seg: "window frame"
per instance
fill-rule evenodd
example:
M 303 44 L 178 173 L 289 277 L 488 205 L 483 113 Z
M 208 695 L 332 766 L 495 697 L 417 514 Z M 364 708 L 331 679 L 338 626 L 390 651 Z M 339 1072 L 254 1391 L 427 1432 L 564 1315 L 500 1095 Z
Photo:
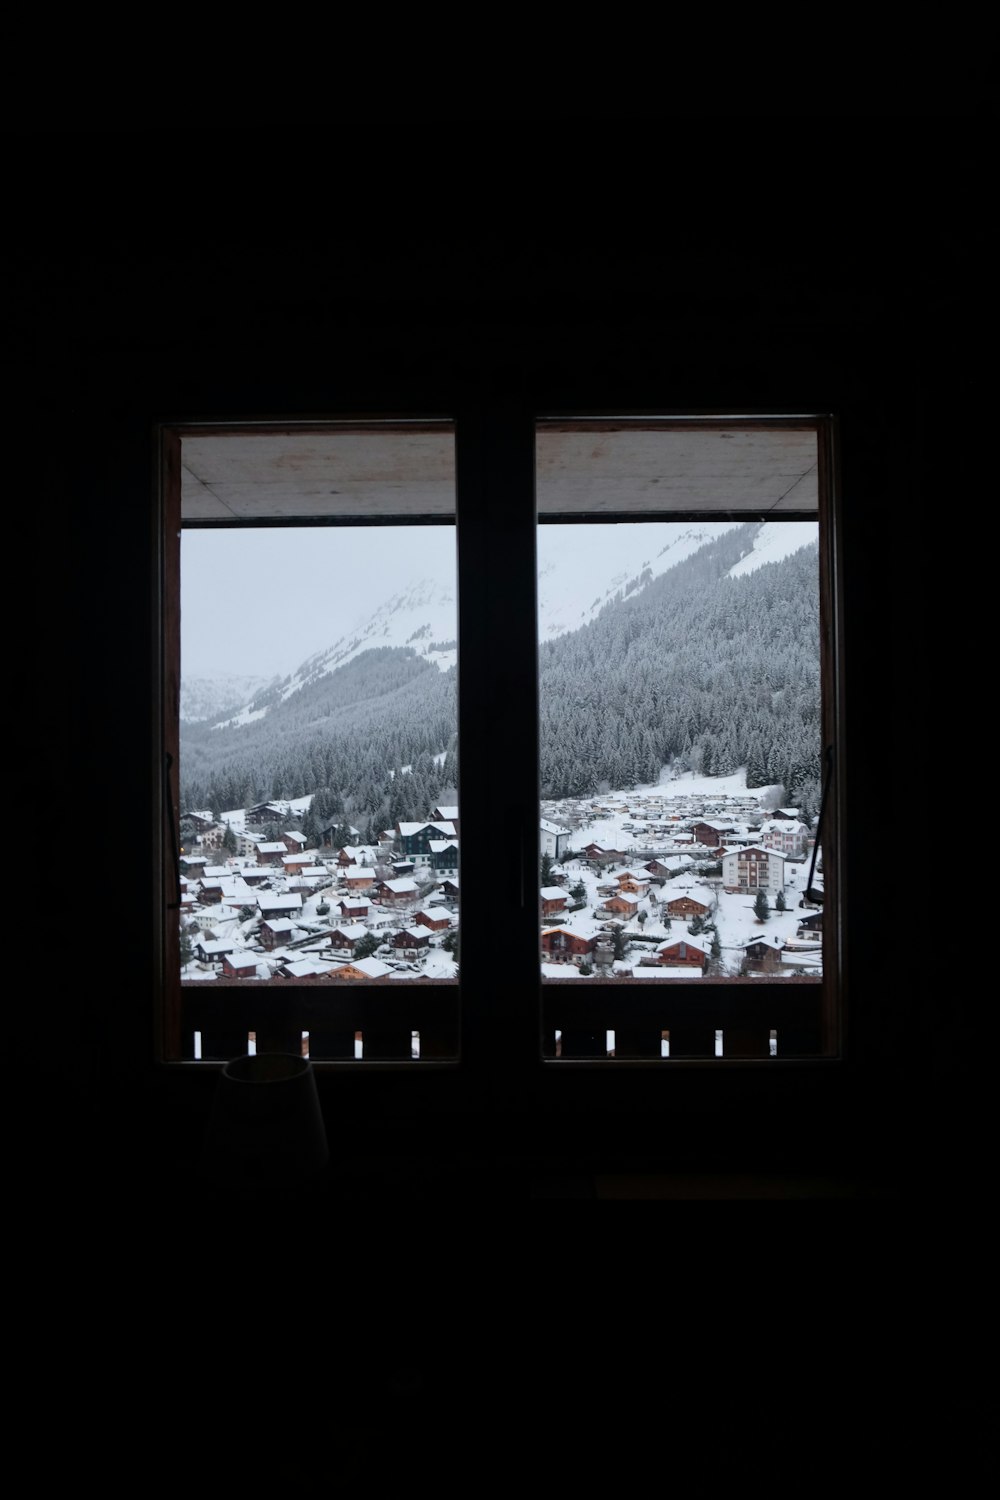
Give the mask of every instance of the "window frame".
M 836 746 L 830 796 L 824 814 L 824 852 L 831 921 L 825 957 L 832 952 L 835 974 L 824 986 L 824 1054 L 781 1059 L 695 1057 L 594 1059 L 546 1056 L 535 894 L 540 857 L 538 751 L 535 464 L 535 424 L 541 417 L 586 420 L 577 404 L 560 409 L 538 401 L 492 396 L 453 404 L 456 457 L 456 515 L 458 588 L 460 801 L 465 829 L 498 814 L 489 797 L 498 765 L 513 766 L 500 816 L 510 854 L 499 880 L 506 899 L 519 913 L 503 975 L 495 967 L 460 985 L 462 1051 L 457 1062 L 338 1061 L 316 1059 L 318 1072 L 352 1076 L 348 1091 L 356 1101 L 374 1074 L 392 1073 L 411 1104 L 421 1095 L 435 1109 L 446 1095 L 448 1107 L 532 1108 L 599 1098 L 602 1104 L 662 1104 L 665 1076 L 678 1080 L 666 1088 L 674 1100 L 692 1085 L 679 1083 L 680 1074 L 723 1076 L 769 1073 L 826 1069 L 846 1058 L 844 945 L 845 907 L 842 868 L 844 785 L 843 722 L 844 672 L 837 417 L 825 411 L 807 414 L 816 427 L 821 474 L 820 577 L 823 642 L 823 743 Z M 155 905 L 162 912 L 170 890 L 172 857 L 164 830 L 177 798 L 177 715 L 180 677 L 167 638 L 179 634 L 179 529 L 172 530 L 167 494 L 180 483 L 180 433 L 200 427 L 273 422 L 242 414 L 154 423 L 157 514 L 154 593 L 155 676 L 161 687 L 153 730 L 158 764 L 164 747 L 173 756 L 172 780 L 157 776 L 154 845 L 160 851 Z M 158 921 L 156 1002 L 157 1061 L 172 1071 L 189 1066 L 167 1055 L 171 1050 L 170 975 L 179 971 L 169 922 Z M 471 905 L 462 915 L 463 948 L 476 952 L 488 936 L 486 921 Z M 718 409 L 664 413 L 648 412 L 659 420 L 732 422 L 732 414 Z M 527 663 L 535 686 L 534 711 L 507 716 L 497 732 L 495 703 L 515 702 L 531 710 Z M 769 408 L 743 417 L 779 425 L 791 419 Z M 371 421 L 413 421 L 395 406 Z M 512 621 L 508 607 L 512 592 L 526 605 Z M 320 426 L 359 419 L 339 414 L 321 419 Z M 486 774 L 476 762 L 487 743 L 491 751 Z M 587 993 L 595 997 L 607 986 L 591 979 Z M 486 587 L 465 587 L 470 579 L 490 580 Z M 698 981 L 716 988 L 727 981 Z M 203 1072 L 218 1065 L 194 1063 Z M 629 403 L 630 418 L 643 418 Z

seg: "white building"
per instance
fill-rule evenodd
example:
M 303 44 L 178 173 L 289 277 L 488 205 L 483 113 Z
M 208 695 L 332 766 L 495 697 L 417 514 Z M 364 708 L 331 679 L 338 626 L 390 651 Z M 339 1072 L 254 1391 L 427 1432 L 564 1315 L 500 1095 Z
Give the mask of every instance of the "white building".
M 723 889 L 729 893 L 764 891 L 768 893 L 776 893 L 784 889 L 786 855 L 778 851 L 761 846 L 733 848 L 722 855 Z

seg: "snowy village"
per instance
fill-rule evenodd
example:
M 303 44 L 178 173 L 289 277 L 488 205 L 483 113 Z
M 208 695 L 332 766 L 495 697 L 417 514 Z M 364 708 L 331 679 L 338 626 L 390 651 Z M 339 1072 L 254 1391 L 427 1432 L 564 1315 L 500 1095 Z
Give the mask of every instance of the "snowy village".
M 699 778 L 689 774 L 618 794 L 540 804 L 539 963 L 544 980 L 649 980 L 822 975 L 822 864 L 810 830 L 793 807 L 769 806 L 776 788 L 745 789 L 745 777 Z M 454 981 L 460 961 L 459 808 L 435 805 L 424 822 L 399 822 L 372 845 L 317 842 L 311 848 L 296 824 L 306 820 L 310 797 L 222 814 L 187 814 L 188 828 L 198 830 L 180 853 L 182 981 L 231 980 Z M 343 825 L 323 831 L 325 840 L 356 833 Z

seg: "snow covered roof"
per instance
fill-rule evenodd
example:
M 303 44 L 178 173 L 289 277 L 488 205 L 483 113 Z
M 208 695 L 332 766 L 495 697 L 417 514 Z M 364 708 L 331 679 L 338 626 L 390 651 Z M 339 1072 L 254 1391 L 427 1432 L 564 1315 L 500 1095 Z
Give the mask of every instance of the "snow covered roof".
M 542 899 L 548 901 L 559 899 L 567 900 L 567 892 L 563 887 L 557 886 L 547 886 L 541 888 L 540 894 Z
M 375 978 L 382 977 L 391 972 L 390 966 L 379 960 L 370 957 L 352 961 L 351 967 L 361 971 L 369 977 Z
M 439 853 L 447 849 L 457 850 L 459 846 L 457 839 L 450 839 L 436 840 L 432 839 L 428 841 L 431 853 Z
M 402 878 L 382 882 L 383 886 L 395 894 L 404 894 L 415 893 L 418 889 L 416 884 L 413 880 Z
M 540 830 L 555 835 L 568 835 L 571 831 L 570 829 L 558 824 L 552 822 L 543 818 L 540 821 Z
M 295 978 L 304 978 L 329 974 L 334 967 L 330 960 L 325 960 L 310 958 L 293 959 L 282 964 L 281 968 L 288 977 Z

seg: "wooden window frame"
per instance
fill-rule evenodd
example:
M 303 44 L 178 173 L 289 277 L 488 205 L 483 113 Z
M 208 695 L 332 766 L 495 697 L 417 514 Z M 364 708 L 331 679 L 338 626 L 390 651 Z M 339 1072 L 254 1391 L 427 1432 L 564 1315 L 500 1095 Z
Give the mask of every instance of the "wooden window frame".
M 677 1054 L 682 1027 L 672 1022 L 670 1059 L 649 1054 L 608 1059 L 558 1056 L 545 1043 L 557 990 L 541 983 L 535 901 L 540 853 L 537 721 L 537 643 L 535 599 L 535 434 L 538 417 L 551 415 L 551 405 L 493 396 L 454 405 L 458 581 L 460 798 L 465 829 L 501 818 L 509 855 L 497 873 L 504 901 L 516 912 L 502 968 L 467 958 L 489 949 L 485 903 L 462 910 L 462 930 L 467 972 L 460 983 L 461 1046 L 458 1060 L 422 1055 L 418 1064 L 393 1056 L 364 1061 L 316 1059 L 317 1072 L 335 1079 L 346 1108 L 383 1109 L 428 1112 L 485 1109 L 518 1112 L 676 1108 L 734 1091 L 771 1097 L 779 1074 L 815 1075 L 835 1069 L 846 1057 L 845 889 L 838 873 L 843 868 L 844 786 L 842 580 L 837 418 L 825 412 L 798 416 L 817 429 L 822 480 L 821 561 L 824 743 L 834 746 L 833 775 L 823 824 L 828 910 L 821 1051 L 774 1058 L 766 1051 L 688 1057 Z M 160 687 L 154 719 L 154 759 L 161 766 L 166 749 L 176 778 L 179 658 L 171 642 L 179 639 L 179 534 L 170 497 L 179 490 L 179 434 L 203 425 L 222 427 L 237 414 L 222 417 L 156 421 L 155 434 L 154 676 Z M 168 820 L 177 803 L 177 783 L 158 775 L 154 812 L 154 847 L 158 849 L 155 1040 L 156 1060 L 168 1071 L 215 1072 L 215 1064 L 178 1061 L 174 1002 L 177 949 L 163 916 L 173 875 Z M 700 981 L 690 986 L 690 1007 L 703 1003 L 707 988 L 722 996 L 722 1011 L 738 1029 L 742 981 Z M 603 1011 L 620 987 L 588 981 L 584 1023 L 600 1028 Z M 772 995 L 785 1018 L 794 980 L 757 986 Z M 635 1026 L 661 1029 L 645 998 L 637 1002 Z M 667 413 L 667 420 L 733 420 L 726 412 Z M 500 765 L 508 767 L 502 808 L 491 797 Z M 778 426 L 792 419 L 771 410 L 749 414 Z M 521 712 L 497 717 L 496 703 L 518 703 Z M 377 420 L 406 420 L 396 407 Z M 272 1036 L 277 1046 L 287 1034 L 277 1021 Z M 468 586 L 468 581 L 499 580 L 504 585 Z M 511 615 L 512 594 L 526 606 Z M 236 419 L 258 425 L 244 410 Z M 349 413 L 322 421 L 351 421 Z

